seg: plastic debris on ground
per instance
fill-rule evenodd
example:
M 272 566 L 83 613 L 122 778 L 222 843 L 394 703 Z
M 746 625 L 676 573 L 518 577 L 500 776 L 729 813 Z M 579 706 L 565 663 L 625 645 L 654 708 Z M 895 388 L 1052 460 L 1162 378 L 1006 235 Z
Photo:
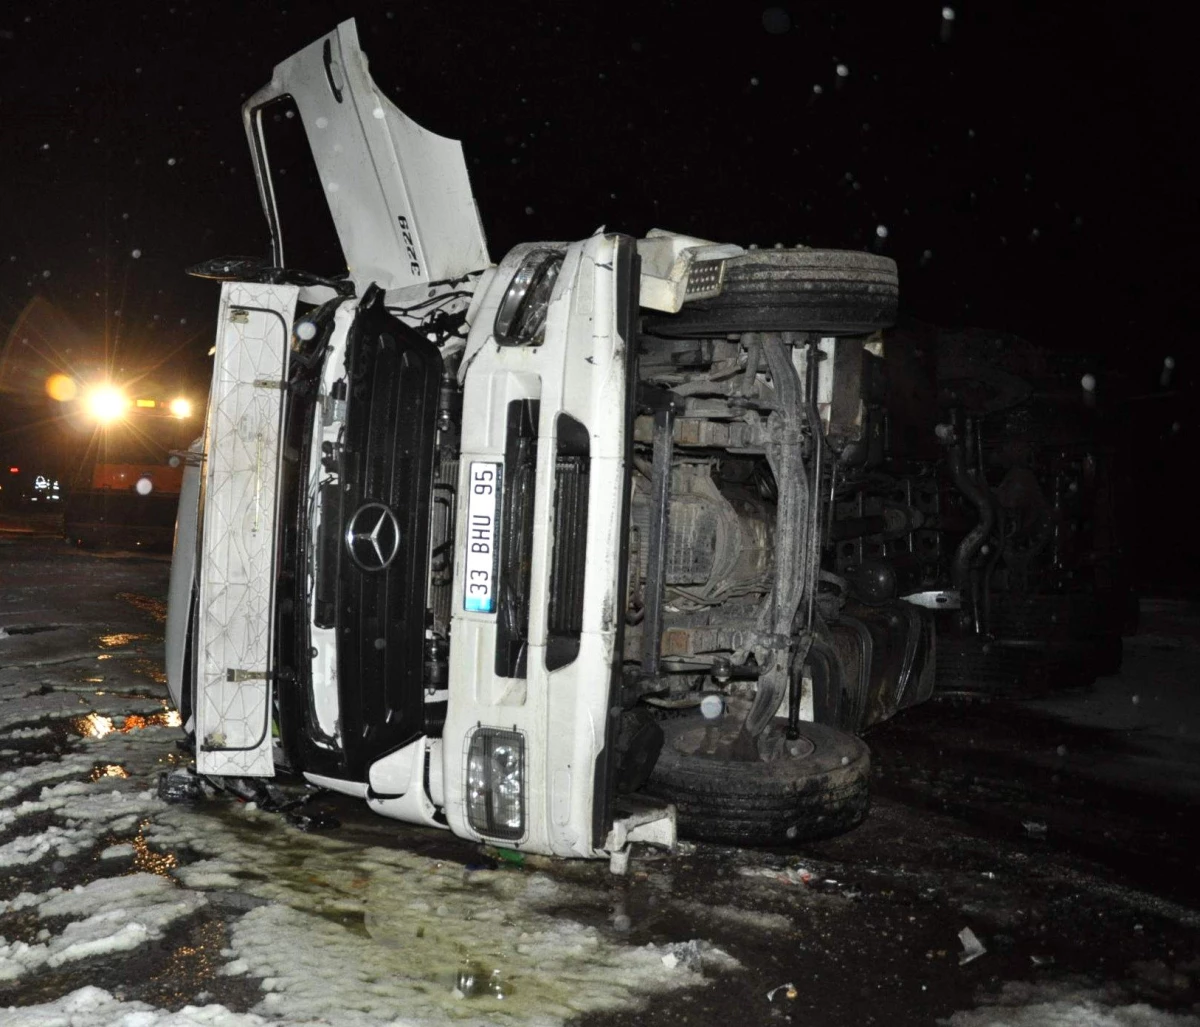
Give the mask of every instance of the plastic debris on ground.
M 713 949 L 708 943 L 695 938 L 686 942 L 675 943 L 667 946 L 668 951 L 661 956 L 661 961 L 666 968 L 673 969 L 680 967 L 698 974 L 703 974 L 705 952 Z
M 745 866 L 737 868 L 739 875 L 749 877 L 760 877 L 775 881 L 779 883 L 791 885 L 809 885 L 813 880 L 813 873 L 801 866 L 797 867 L 777 868 L 758 866 Z
M 985 954 L 987 950 L 979 939 L 969 927 L 965 927 L 957 934 L 963 946 L 963 951 L 959 957 L 959 965 L 965 965 Z
M 779 992 L 783 992 L 786 998 L 793 1001 L 797 996 L 798 992 L 793 982 L 787 982 L 776 987 L 767 992 L 767 998 L 769 1002 L 773 1002 L 775 997 Z
M 308 814 L 290 812 L 285 814 L 287 821 L 293 826 L 302 831 L 329 830 L 339 828 L 341 824 L 340 820 L 331 814 L 320 812 L 315 812 Z
M 1046 836 L 1047 832 L 1047 825 L 1043 822 L 1030 820 L 1022 822 L 1025 831 L 1030 837 L 1041 838 Z
M 199 801 L 205 798 L 206 792 L 203 780 L 190 768 L 181 768 L 158 775 L 157 794 L 162 801 L 174 804 Z
M 498 847 L 488 847 L 486 852 L 497 860 L 502 863 L 520 867 L 524 865 L 526 861 L 526 855 L 521 851 Z

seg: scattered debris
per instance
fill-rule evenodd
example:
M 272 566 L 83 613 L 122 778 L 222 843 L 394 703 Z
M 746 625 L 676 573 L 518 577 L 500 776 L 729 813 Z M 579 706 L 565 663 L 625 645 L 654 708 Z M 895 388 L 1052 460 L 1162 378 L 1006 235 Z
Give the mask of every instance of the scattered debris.
M 739 875 L 749 877 L 761 877 L 781 883 L 792 885 L 810 885 L 813 879 L 812 872 L 802 866 L 782 868 L 778 868 L 759 866 L 744 866 L 738 868 Z M 827 884 L 836 884 L 837 882 L 826 881 Z
M 703 962 L 702 945 L 708 945 L 696 939 L 670 945 L 667 950 L 661 957 L 661 961 L 666 968 L 673 969 L 681 965 L 686 969 L 699 974 L 703 972 Z
M 976 959 L 985 954 L 987 950 L 972 930 L 968 927 L 964 927 L 958 935 L 964 950 L 959 957 L 959 965 L 964 965 Z
M 289 812 L 284 814 L 289 823 L 300 830 L 306 832 L 310 831 L 335 829 L 341 826 L 340 820 L 331 814 L 320 812 L 315 812 L 308 814 Z
M 162 801 L 173 804 L 199 801 L 205 798 L 206 793 L 203 779 L 189 766 L 160 773 L 157 786 L 157 795 Z
M 516 866 L 523 866 L 525 862 L 525 854 L 521 851 L 498 847 L 493 850 L 498 860 Z
M 1029 820 L 1030 821 L 1023 821 L 1023 826 L 1027 834 L 1031 837 L 1041 838 L 1046 836 L 1047 832 L 1047 826 L 1045 822 Z
M 767 994 L 767 998 L 769 1002 L 773 1002 L 776 994 L 781 991 L 784 991 L 786 998 L 790 1000 L 796 1000 L 798 992 L 793 982 L 788 982 L 771 989 Z

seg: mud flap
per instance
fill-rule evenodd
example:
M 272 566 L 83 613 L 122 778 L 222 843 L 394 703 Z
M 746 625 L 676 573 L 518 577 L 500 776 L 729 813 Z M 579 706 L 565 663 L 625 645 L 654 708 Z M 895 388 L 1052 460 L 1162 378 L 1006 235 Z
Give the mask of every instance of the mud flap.
M 196 710 L 197 770 L 205 775 L 268 776 L 273 775 L 271 637 L 278 482 L 278 455 L 291 325 L 298 293 L 297 287 L 225 283 L 222 288 L 213 380 L 208 409 L 202 505 L 202 541 L 198 571 L 199 603 L 196 624 Z

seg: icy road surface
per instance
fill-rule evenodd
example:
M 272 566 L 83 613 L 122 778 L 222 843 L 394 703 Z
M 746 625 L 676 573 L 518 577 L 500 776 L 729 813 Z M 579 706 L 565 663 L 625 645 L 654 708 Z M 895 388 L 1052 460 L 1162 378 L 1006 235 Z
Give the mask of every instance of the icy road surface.
M 1080 795 L 1093 785 L 1084 759 L 1075 776 L 1045 710 L 1008 710 L 988 745 L 1006 747 L 1003 792 L 971 756 L 1000 707 L 929 706 L 870 738 L 879 768 L 874 813 L 862 830 L 802 851 L 760 852 L 694 845 L 673 857 L 647 852 L 634 859 L 628 879 L 612 878 L 603 864 L 527 860 L 515 866 L 445 835 L 373 817 L 350 800 L 322 797 L 304 810 L 331 818 L 328 830 L 302 832 L 287 819 L 226 798 L 170 807 L 155 796 L 158 773 L 189 761 L 160 670 L 167 563 L 151 558 L 74 552 L 48 536 L 5 534 L 0 524 L 0 1023 L 8 1027 L 299 1024 L 820 1023 L 1193 1025 L 1200 971 L 1195 882 L 1180 884 L 1175 871 L 1195 868 L 1190 843 L 1181 839 L 1195 795 L 1162 796 L 1144 822 L 1126 805 L 1088 804 L 1095 831 L 1080 827 Z M 1126 673 L 1196 679 L 1200 649 L 1154 637 L 1156 647 L 1132 648 Z M 1025 792 L 1013 762 L 1033 733 Z M 1102 731 L 1090 706 L 1066 732 Z M 1124 786 L 1109 760 L 1101 782 L 1108 797 Z M 1171 762 L 1181 755 L 1160 739 L 1148 759 Z M 1060 782 L 1041 788 L 1047 745 Z M 474 995 L 459 988 L 468 977 L 484 983 Z M 1042 728 L 1013 727 L 1017 714 Z

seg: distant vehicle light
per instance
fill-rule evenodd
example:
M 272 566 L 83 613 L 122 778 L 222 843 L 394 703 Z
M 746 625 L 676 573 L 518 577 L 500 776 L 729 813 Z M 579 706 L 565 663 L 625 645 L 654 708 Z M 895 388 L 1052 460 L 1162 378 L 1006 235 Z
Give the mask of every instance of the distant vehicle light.
M 58 373 L 52 375 L 47 379 L 45 388 L 48 395 L 56 401 L 65 402 L 72 400 L 76 397 L 78 390 L 78 383 L 66 374 Z
M 119 388 L 109 385 L 94 387 L 85 394 L 85 407 L 90 416 L 101 424 L 108 424 L 120 420 L 131 403 Z
M 153 489 L 153 483 L 149 476 L 143 476 L 136 481 L 135 485 L 135 489 L 138 494 L 144 496 L 149 495 Z
M 16 474 L 20 472 L 20 468 L 17 466 L 10 466 L 9 473 Z
M 171 401 L 169 408 L 171 415 L 177 418 L 185 419 L 191 416 L 193 408 L 191 402 L 185 398 L 180 397 Z

